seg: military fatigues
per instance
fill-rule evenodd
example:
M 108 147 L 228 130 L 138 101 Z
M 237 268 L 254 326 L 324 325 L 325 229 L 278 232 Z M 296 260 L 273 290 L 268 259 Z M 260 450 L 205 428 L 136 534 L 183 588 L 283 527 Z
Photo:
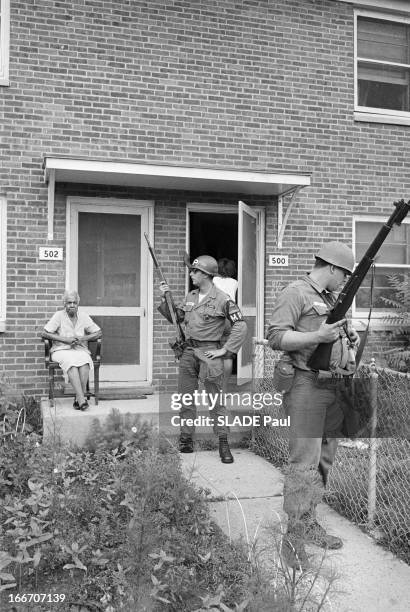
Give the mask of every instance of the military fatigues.
M 310 347 L 287 353 L 295 369 L 295 374 L 290 391 L 284 394 L 284 406 L 290 418 L 289 460 L 290 466 L 289 472 L 285 479 L 284 494 L 284 508 L 291 523 L 313 514 L 327 481 L 329 470 L 333 462 L 337 447 L 337 436 L 342 426 L 344 415 L 338 399 L 337 387 L 342 382 L 340 376 L 332 376 L 329 372 L 321 375 L 309 369 L 307 362 L 315 347 Z M 281 342 L 286 331 L 312 332 L 317 330 L 326 319 L 329 311 L 329 302 L 333 301 L 333 295 L 326 291 L 322 298 L 320 287 L 307 275 L 287 286 L 276 301 L 270 326 L 268 330 L 268 342 L 272 349 L 281 350 Z
M 232 325 L 230 334 L 222 346 L 228 350 L 228 355 L 237 353 L 246 338 L 247 326 L 237 305 L 223 292 L 213 286 L 205 297 L 198 302 L 199 288 L 188 293 L 184 301 L 177 309 L 178 322 L 184 322 L 185 326 L 186 345 L 179 363 L 178 393 L 183 394 L 193 394 L 198 387 L 198 381 L 202 383 L 207 393 L 219 394 L 222 388 L 223 380 L 223 358 L 209 359 L 203 354 L 207 351 L 222 348 L 221 339 L 224 333 L 226 320 Z M 226 426 L 218 425 L 217 416 L 227 416 L 226 408 L 218 401 L 210 416 L 214 418 L 214 431 L 218 436 L 225 435 L 228 430 Z M 181 420 L 195 418 L 196 412 L 196 406 L 187 405 L 182 407 L 180 411 Z M 158 310 L 171 322 L 166 302 L 162 302 Z M 181 428 L 181 435 L 191 435 L 195 427 L 184 424 Z

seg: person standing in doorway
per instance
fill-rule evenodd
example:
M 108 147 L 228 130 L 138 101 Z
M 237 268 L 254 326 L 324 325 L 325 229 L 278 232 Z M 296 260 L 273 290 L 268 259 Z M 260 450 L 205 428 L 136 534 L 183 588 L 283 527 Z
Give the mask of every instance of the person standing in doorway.
M 234 261 L 226 258 L 218 259 L 218 275 L 214 277 L 213 282 L 216 287 L 227 294 L 233 302 L 237 302 L 238 281 L 236 279 L 236 266 Z M 223 387 L 224 393 L 226 393 L 233 368 L 234 357 L 225 357 L 223 361 L 224 365 L 224 378 Z M 230 330 L 230 324 L 227 320 L 224 335 L 229 336 Z
M 247 327 L 240 310 L 233 300 L 214 285 L 213 279 L 218 273 L 217 261 L 212 256 L 202 255 L 194 260 L 189 266 L 191 279 L 196 289 L 189 292 L 182 303 L 176 309 L 177 320 L 185 325 L 186 344 L 179 362 L 178 393 L 185 403 L 180 410 L 180 439 L 179 448 L 182 453 L 193 453 L 193 439 L 194 427 L 191 423 L 197 414 L 193 399 L 201 381 L 207 393 L 218 399 L 212 411 L 213 429 L 219 440 L 219 454 L 223 463 L 233 463 L 234 460 L 230 450 L 227 437 L 229 427 L 225 424 L 227 416 L 226 408 L 220 400 L 223 380 L 223 358 L 236 354 L 246 338 Z M 168 321 L 172 322 L 164 296 L 158 309 Z M 229 336 L 222 342 L 226 320 L 232 326 Z M 162 295 L 170 289 L 163 281 L 159 286 Z

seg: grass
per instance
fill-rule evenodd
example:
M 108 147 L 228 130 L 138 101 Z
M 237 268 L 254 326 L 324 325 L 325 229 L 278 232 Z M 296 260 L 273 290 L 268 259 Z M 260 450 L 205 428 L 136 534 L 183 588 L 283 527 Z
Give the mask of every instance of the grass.
M 50 602 L 10 601 L 24 593 L 61 593 L 65 599 L 57 605 L 61 612 L 83 612 L 94 610 L 109 612 L 126 611 L 215 612 L 261 612 L 322 609 L 327 595 L 327 582 L 319 568 L 313 573 L 299 574 L 283 566 L 280 555 L 281 531 L 273 538 L 276 554 L 267 565 L 261 558 L 267 537 L 261 525 L 254 537 L 249 534 L 244 542 L 232 542 L 210 518 L 207 492 L 193 487 L 182 474 L 179 456 L 168 443 L 160 441 L 146 425 L 118 417 L 114 412 L 102 429 L 95 423 L 94 436 L 87 449 L 41 442 L 39 435 L 21 433 L 5 438 L 0 446 L 0 464 L 2 468 L 0 483 L 0 606 L 5 612 L 49 612 Z M 243 524 L 247 525 L 247 516 L 242 512 Z

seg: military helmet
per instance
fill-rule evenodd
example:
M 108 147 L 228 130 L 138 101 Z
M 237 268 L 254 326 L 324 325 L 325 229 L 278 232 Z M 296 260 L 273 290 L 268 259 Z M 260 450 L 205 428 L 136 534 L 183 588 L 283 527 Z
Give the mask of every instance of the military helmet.
M 202 255 L 195 259 L 190 265 L 190 269 L 197 269 L 211 276 L 214 276 L 218 274 L 218 265 L 217 261 L 213 257 L 206 255 Z
M 315 258 L 323 260 L 327 263 L 341 268 L 350 274 L 353 270 L 355 261 L 352 250 L 345 244 L 337 241 L 334 241 L 323 244 Z

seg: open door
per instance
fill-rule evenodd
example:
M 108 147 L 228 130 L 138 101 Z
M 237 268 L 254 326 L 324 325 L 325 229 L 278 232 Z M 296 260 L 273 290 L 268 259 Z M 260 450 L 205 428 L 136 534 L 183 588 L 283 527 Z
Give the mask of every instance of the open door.
M 259 275 L 258 256 L 258 212 L 254 210 L 242 202 L 239 202 L 238 245 L 238 304 L 247 323 L 248 329 L 246 340 L 238 354 L 237 363 L 237 378 L 238 384 L 243 384 L 252 378 L 252 337 L 257 335 L 258 294 L 259 288 L 258 279 Z

